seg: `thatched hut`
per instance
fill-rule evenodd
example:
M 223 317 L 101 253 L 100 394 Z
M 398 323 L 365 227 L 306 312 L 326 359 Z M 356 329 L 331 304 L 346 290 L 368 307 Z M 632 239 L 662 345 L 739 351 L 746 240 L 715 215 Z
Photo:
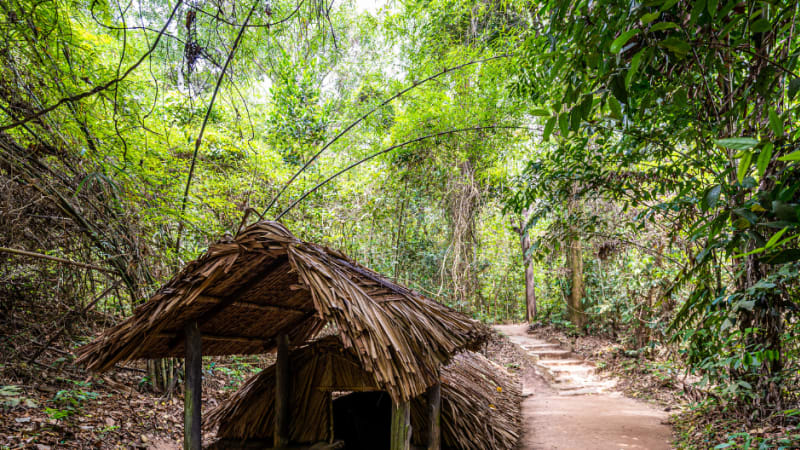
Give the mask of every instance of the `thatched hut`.
M 97 371 L 107 370 L 118 362 L 135 359 L 186 356 L 186 440 L 199 447 L 201 356 L 278 352 L 277 397 L 276 446 L 288 444 L 288 350 L 306 343 L 327 324 L 335 327 L 344 347 L 353 353 L 361 366 L 391 397 L 399 412 L 408 416 L 407 403 L 438 383 L 438 370 L 458 351 L 479 346 L 489 335 L 486 327 L 447 307 L 417 294 L 356 263 L 337 251 L 297 239 L 280 222 L 262 221 L 248 227 L 235 237 L 213 244 L 204 255 L 189 264 L 126 320 L 105 332 L 94 341 L 78 350 L 78 361 Z
M 308 443 L 340 439 L 347 435 L 347 426 L 356 423 L 361 426 L 353 431 L 360 442 L 356 443 L 346 440 L 346 448 L 376 450 L 389 447 L 389 398 L 382 402 L 379 395 L 361 395 L 366 392 L 380 394 L 383 388 L 373 375 L 361 367 L 357 354 L 343 346 L 336 336 L 329 336 L 293 351 L 290 356 L 293 379 L 298 381 L 290 401 L 293 409 L 290 435 L 293 442 Z M 477 450 L 513 448 L 518 438 L 520 391 L 513 378 L 506 370 L 477 353 L 467 351 L 456 354 L 450 363 L 441 369 L 441 439 L 443 448 Z M 217 448 L 240 448 L 250 442 L 271 441 L 274 430 L 274 404 L 276 368 L 274 364 L 248 380 L 236 394 L 211 412 L 207 421 L 208 428 L 217 429 Z M 430 439 L 427 421 L 427 402 L 418 397 L 411 401 L 411 419 L 412 443 L 423 447 Z M 353 392 L 358 393 L 333 399 L 331 392 Z M 338 402 L 343 404 L 342 414 L 334 413 Z

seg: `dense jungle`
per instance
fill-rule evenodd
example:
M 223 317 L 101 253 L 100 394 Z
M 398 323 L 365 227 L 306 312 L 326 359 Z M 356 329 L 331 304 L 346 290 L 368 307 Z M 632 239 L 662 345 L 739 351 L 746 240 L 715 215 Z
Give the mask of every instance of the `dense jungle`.
M 529 362 L 503 324 L 525 324 L 525 333 L 570 350 L 602 375 L 617 378 L 620 393 L 664 410 L 672 448 L 800 448 L 800 63 L 800 3 L 786 0 L 139 0 L 0 0 L 0 448 L 171 448 L 183 436 L 184 359 L 164 358 L 122 363 L 100 375 L 76 362 L 76 350 L 127 318 L 215 242 L 230 242 L 249 226 L 266 220 L 279 222 L 300 239 L 334 249 L 401 286 L 498 330 L 484 352 L 512 375 L 524 378 Z M 203 408 L 217 406 L 273 361 L 268 354 L 203 358 Z M 521 417 L 522 436 L 537 427 Z

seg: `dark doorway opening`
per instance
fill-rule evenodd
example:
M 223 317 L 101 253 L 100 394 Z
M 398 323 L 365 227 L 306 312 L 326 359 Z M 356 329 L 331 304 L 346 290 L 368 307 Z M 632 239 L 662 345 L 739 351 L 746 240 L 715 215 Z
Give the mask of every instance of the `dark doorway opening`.
M 334 429 L 335 440 L 345 441 L 345 450 L 388 450 L 390 443 L 391 411 L 392 400 L 386 392 L 356 392 L 338 398 L 333 401 Z

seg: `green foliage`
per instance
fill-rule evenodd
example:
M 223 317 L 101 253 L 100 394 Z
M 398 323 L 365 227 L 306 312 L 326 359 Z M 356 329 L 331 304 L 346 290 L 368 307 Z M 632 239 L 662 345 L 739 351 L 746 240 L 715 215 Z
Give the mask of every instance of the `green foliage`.
M 795 261 L 800 255 L 796 248 L 800 178 L 790 156 L 798 141 L 796 90 L 788 91 L 796 77 L 798 42 L 790 33 L 799 12 L 791 1 L 743 8 L 735 2 L 707 6 L 705 1 L 656 1 L 628 7 L 614 0 L 597 3 L 558 1 L 537 3 L 538 30 L 527 37 L 520 56 L 520 72 L 511 84 L 512 93 L 531 102 L 531 109 L 552 111 L 543 121 L 545 128 L 543 150 L 526 168 L 525 188 L 511 195 L 511 204 L 519 210 L 549 194 L 549 210 L 573 196 L 580 198 L 596 196 L 641 211 L 638 219 L 630 221 L 631 230 L 641 233 L 645 224 L 662 225 L 671 243 L 687 240 L 676 251 L 683 265 L 664 293 L 663 304 L 680 301 L 671 329 L 685 344 L 695 368 L 720 385 L 751 386 L 757 396 L 781 397 L 772 386 L 775 378 L 785 376 L 786 350 L 795 348 L 782 331 L 794 320 Z M 746 393 L 727 391 L 725 396 L 748 401 Z M 586 219 L 570 217 L 566 223 L 586 224 Z
M 676 348 L 715 395 L 745 403 L 765 398 L 764 416 L 797 396 L 788 387 L 797 379 L 797 313 L 800 221 L 798 40 L 794 26 L 800 13 L 793 1 L 661 0 L 632 4 L 618 0 L 407 1 L 373 15 L 357 13 L 353 4 L 277 1 L 256 10 L 235 54 L 229 54 L 248 8 L 181 4 L 170 19 L 175 4 L 147 1 L 130 8 L 112 3 L 0 2 L 0 177 L 28 200 L 3 224 L 34 220 L 26 229 L 9 231 L 3 244 L 110 266 L 125 284 L 98 301 L 97 308 L 122 317 L 210 243 L 238 230 L 245 213 L 254 218 L 305 163 L 309 163 L 263 218 L 273 218 L 332 173 L 363 157 L 418 138 L 428 138 L 379 156 L 331 181 L 283 216 L 282 221 L 302 238 L 339 248 L 362 263 L 429 296 L 490 323 L 525 319 L 525 257 L 532 259 L 540 317 L 577 333 L 601 333 L 615 338 L 637 355 L 665 346 Z M 59 297 L 93 298 L 117 281 L 77 271 L 65 285 L 82 284 L 83 289 Z M 21 264 L 5 270 L 12 285 L 37 290 L 36 278 L 69 269 L 35 270 Z M 73 414 L 92 392 L 67 389 L 54 402 L 53 417 Z M 233 366 L 208 365 L 207 370 L 228 375 L 232 387 L 254 369 L 238 360 Z M 580 326 L 565 304 L 578 286 L 586 326 Z M 507 125 L 520 127 L 439 135 L 451 129 Z M 195 156 L 195 146 L 206 116 L 204 138 Z M 522 255 L 522 237 L 531 240 L 529 255 Z M 1 394 L 3 401 L 23 401 L 19 394 Z M 208 110 L 219 78 L 218 97 Z M 578 246 L 577 262 L 567 253 Z
M 98 393 L 81 389 L 68 389 L 57 391 L 52 401 L 56 408 L 46 406 L 45 411 L 52 419 L 63 419 L 78 413 L 87 401 L 93 400 L 99 397 Z M 86 385 L 88 388 L 90 385 Z
M 230 362 L 224 365 L 219 365 L 215 362 L 209 363 L 204 369 L 210 376 L 218 372 L 228 378 L 227 382 L 223 387 L 224 390 L 236 391 L 246 379 L 248 379 L 261 370 L 259 367 L 254 366 L 242 358 L 237 356 L 233 356 Z

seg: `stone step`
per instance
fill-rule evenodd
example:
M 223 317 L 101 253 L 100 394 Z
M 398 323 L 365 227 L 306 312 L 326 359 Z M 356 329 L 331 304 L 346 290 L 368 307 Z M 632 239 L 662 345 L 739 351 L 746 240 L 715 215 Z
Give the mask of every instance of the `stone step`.
M 567 350 L 541 350 L 537 351 L 528 352 L 542 359 L 572 359 L 573 353 Z
M 523 345 L 522 347 L 527 350 L 551 349 L 556 349 L 560 346 L 558 344 L 548 343 L 539 343 L 535 344 L 531 344 Z
M 587 363 L 583 360 L 575 359 L 540 359 L 539 364 L 547 366 L 577 366 L 584 365 Z
M 582 376 L 593 375 L 596 371 L 596 369 L 591 367 L 585 366 L 553 366 L 548 368 L 551 372 L 558 375 L 563 374 L 579 374 Z M 541 364 L 546 367 L 548 365 Z
M 560 391 L 573 391 L 583 389 L 585 389 L 585 386 L 581 385 L 573 384 L 561 384 L 557 386 L 555 386 L 555 388 Z
M 559 390 L 558 395 L 561 396 L 569 396 L 590 395 L 595 395 L 603 393 L 603 391 L 599 389 L 595 388 L 580 388 L 582 389 L 568 390 Z

